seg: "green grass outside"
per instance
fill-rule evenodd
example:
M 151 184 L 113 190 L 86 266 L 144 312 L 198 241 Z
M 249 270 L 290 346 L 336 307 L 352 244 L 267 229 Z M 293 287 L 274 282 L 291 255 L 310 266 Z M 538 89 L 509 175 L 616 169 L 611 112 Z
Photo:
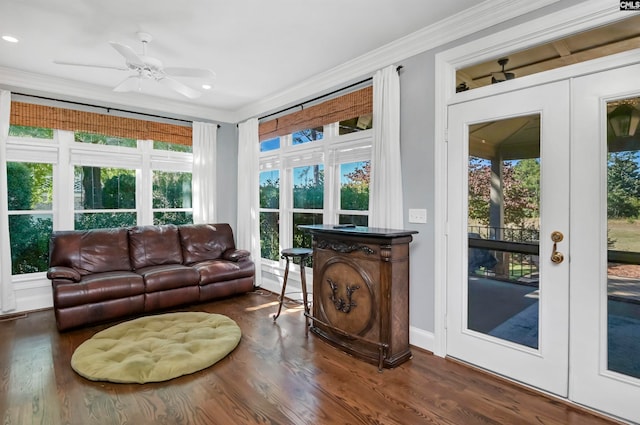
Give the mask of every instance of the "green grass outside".
M 640 252 L 640 220 L 617 219 L 613 219 L 608 222 L 608 239 L 616 242 L 612 245 L 608 249 L 624 251 Z

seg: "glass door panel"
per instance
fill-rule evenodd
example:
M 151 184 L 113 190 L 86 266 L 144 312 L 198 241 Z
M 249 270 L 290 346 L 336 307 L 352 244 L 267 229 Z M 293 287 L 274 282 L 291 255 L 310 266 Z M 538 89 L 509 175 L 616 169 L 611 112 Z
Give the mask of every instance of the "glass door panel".
M 607 370 L 640 379 L 640 327 L 640 156 L 640 96 L 607 102 L 607 242 L 608 262 L 607 275 Z
M 540 114 L 535 114 L 500 120 L 479 123 L 469 126 L 468 205 L 468 253 L 467 328 L 472 330 L 536 349 L 540 346 L 538 341 L 539 257 L 540 213 Z

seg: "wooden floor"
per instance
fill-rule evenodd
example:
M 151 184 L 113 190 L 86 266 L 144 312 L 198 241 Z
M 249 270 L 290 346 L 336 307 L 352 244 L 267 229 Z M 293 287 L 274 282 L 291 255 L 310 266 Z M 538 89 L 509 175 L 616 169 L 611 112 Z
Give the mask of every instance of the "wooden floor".
M 275 325 L 270 317 L 276 310 L 275 294 L 257 292 L 230 299 L 191 307 L 189 311 L 203 311 L 224 314 L 235 320 L 244 332 L 240 344 L 230 355 L 208 369 L 163 383 L 145 384 L 118 384 L 88 381 L 74 373 L 69 365 L 73 350 L 105 325 L 63 333 L 57 333 L 52 310 L 29 313 L 26 317 L 0 321 L 0 417 L 2 425 L 49 424 L 99 425 L 184 424 L 315 424 L 569 424 L 582 425 L 615 423 L 457 363 L 414 348 L 413 358 L 399 367 L 378 372 L 376 366 L 358 360 L 330 346 L 311 333 L 306 339 L 301 308 L 293 305 L 281 315 Z

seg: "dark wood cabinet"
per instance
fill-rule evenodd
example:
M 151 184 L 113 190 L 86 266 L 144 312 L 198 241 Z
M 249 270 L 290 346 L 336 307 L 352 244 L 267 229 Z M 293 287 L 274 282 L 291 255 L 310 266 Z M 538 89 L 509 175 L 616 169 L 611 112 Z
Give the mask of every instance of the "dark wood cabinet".
M 310 225 L 299 227 L 313 235 L 313 307 L 310 316 L 312 333 L 355 356 L 375 364 L 381 369 L 394 367 L 411 358 L 409 344 L 409 245 L 416 231 L 380 229 L 363 227 L 339 228 L 329 225 Z

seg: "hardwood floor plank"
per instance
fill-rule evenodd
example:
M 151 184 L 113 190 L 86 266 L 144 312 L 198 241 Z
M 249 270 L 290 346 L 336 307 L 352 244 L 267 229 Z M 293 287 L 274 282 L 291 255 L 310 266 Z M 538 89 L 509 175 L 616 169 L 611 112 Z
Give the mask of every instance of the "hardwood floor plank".
M 248 424 L 302 425 L 363 424 L 401 425 L 412 424 L 465 425 L 512 424 L 550 424 L 601 425 L 615 422 L 457 362 L 437 357 L 417 348 L 412 348 L 413 358 L 394 369 L 377 370 L 377 366 L 358 360 L 310 334 L 305 338 L 302 306 L 289 302 L 275 324 L 272 317 L 277 308 L 277 295 L 262 291 L 180 310 L 226 314 L 237 322 L 243 333 L 240 343 L 233 352 L 210 368 L 165 382 L 144 384 L 119 384 L 89 381 L 76 374 L 70 367 L 70 358 L 76 348 L 95 333 L 114 324 L 110 323 L 61 333 L 56 330 L 53 312 L 49 310 L 29 313 L 25 317 L 0 322 L 0 418 L 3 425 L 25 424 L 118 425 L 164 424 L 177 425 Z

